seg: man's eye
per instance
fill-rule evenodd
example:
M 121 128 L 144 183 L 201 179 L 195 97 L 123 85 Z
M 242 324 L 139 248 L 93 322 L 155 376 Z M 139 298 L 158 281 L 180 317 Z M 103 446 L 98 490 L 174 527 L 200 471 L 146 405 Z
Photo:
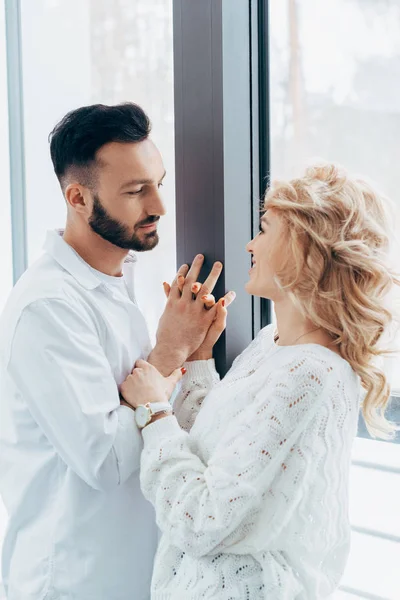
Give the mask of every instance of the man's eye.
M 141 190 L 134 191 L 130 191 L 126 193 L 129 195 L 136 195 L 140 194 L 143 190 L 143 188 L 139 189 Z

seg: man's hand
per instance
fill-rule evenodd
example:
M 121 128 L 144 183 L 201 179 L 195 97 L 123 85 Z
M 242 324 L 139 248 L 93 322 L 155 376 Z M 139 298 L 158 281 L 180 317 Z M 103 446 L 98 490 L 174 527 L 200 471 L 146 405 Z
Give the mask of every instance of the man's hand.
M 202 298 L 212 292 L 222 271 L 222 263 L 218 262 L 214 263 L 212 270 L 196 296 L 192 292 L 191 287 L 197 281 L 204 259 L 203 255 L 198 255 L 194 260 L 190 270 L 186 264 L 180 268 L 169 291 L 168 300 L 163 314 L 160 320 L 156 336 L 157 342 L 155 347 L 148 358 L 148 362 L 155 366 L 162 374 L 167 375 L 180 366 L 200 347 L 205 338 L 207 333 L 215 319 L 217 311 L 216 305 L 207 310 Z
M 138 360 L 132 372 L 122 384 L 120 387 L 120 393 L 122 397 L 121 404 L 128 405 L 135 409 L 140 405 L 144 405 L 148 403 L 167 402 L 170 398 L 175 387 L 184 374 L 184 370 L 180 369 L 176 369 L 169 377 L 162 376 L 155 367 L 143 360 Z
M 216 311 L 214 319 L 208 331 L 204 340 L 201 345 L 191 356 L 187 358 L 187 361 L 204 360 L 212 359 L 213 353 L 213 348 L 216 343 L 222 334 L 226 327 L 227 312 L 227 308 L 234 300 L 236 296 L 235 292 L 232 291 L 227 293 L 224 297 L 219 300 L 216 306 Z M 215 299 L 213 295 L 209 294 L 202 298 L 206 308 L 212 308 L 215 304 Z M 201 288 L 201 284 L 197 282 L 191 285 L 192 294 L 198 294 Z M 163 283 L 164 291 L 168 299 L 171 287 L 167 283 Z M 181 280 L 178 285 L 183 288 L 183 283 Z

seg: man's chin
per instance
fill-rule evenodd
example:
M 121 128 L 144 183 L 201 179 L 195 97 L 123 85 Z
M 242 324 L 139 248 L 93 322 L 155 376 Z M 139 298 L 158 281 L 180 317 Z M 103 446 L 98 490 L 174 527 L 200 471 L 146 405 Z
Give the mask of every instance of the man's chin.
M 141 241 L 141 248 L 139 249 L 135 248 L 132 250 L 142 252 L 148 251 L 153 249 L 158 245 L 159 241 L 159 237 L 157 232 L 152 232 L 150 233 L 144 234 L 144 236 L 142 240 Z

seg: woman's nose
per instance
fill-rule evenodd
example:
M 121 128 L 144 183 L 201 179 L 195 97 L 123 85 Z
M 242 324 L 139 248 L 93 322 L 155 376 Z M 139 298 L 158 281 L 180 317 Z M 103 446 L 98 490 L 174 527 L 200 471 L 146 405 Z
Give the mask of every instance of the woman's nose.
M 253 248 L 252 248 L 254 240 L 251 240 L 246 246 L 245 248 L 247 252 L 252 253 L 253 253 Z

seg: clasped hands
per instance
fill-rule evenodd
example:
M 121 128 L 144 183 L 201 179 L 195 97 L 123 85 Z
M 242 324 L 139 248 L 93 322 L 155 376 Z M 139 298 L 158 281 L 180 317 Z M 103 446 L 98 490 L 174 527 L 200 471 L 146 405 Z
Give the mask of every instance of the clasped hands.
M 165 402 L 169 400 L 177 383 L 184 373 L 182 366 L 185 361 L 204 360 L 212 358 L 213 347 L 226 327 L 227 308 L 235 298 L 235 292 L 229 292 L 217 302 L 212 293 L 224 266 L 218 261 L 214 264 L 205 282 L 201 284 L 198 279 L 204 259 L 203 255 L 197 255 L 190 268 L 186 265 L 181 266 L 172 284 L 163 283 L 167 301 L 166 306 L 160 320 L 156 336 L 156 345 L 146 361 L 141 360 L 137 361 L 132 372 L 119 388 L 123 404 L 127 404 L 133 408 L 150 402 Z

